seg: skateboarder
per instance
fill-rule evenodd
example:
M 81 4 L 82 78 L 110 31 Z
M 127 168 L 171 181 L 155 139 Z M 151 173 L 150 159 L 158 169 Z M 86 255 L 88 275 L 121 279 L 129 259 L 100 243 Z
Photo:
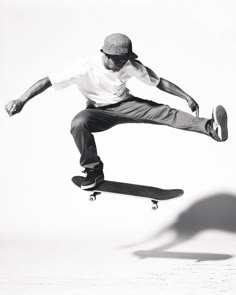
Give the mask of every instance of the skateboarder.
M 51 74 L 47 77 L 40 80 L 36 83 L 18 99 L 10 101 L 5 107 L 7 112 L 10 116 L 20 112 L 26 103 L 35 96 L 52 86 L 56 89 L 60 89 L 72 85 L 76 85 L 85 97 L 87 101 L 87 107 L 75 116 L 71 125 L 71 133 L 81 154 L 80 162 L 81 166 L 85 168 L 86 177 L 84 182 L 81 187 L 86 190 L 93 187 L 104 181 L 103 164 L 98 155 L 94 138 L 92 133 L 106 130 L 118 124 L 127 123 L 147 123 L 165 125 L 180 129 L 201 133 L 209 136 L 220 143 L 228 139 L 227 118 L 227 113 L 223 106 L 218 106 L 214 108 L 212 118 L 199 118 L 199 107 L 196 101 L 177 86 L 171 82 L 158 76 L 149 68 L 145 66 L 137 59 L 139 57 L 132 51 L 132 42 L 127 36 L 119 33 L 115 33 L 105 38 L 101 53 L 97 56 L 88 58 L 81 62 L 75 64 L 70 68 L 64 72 Z M 132 95 L 126 87 L 126 83 L 132 76 L 149 85 L 186 100 L 192 112 L 196 112 L 196 116 L 153 101 L 139 98 Z

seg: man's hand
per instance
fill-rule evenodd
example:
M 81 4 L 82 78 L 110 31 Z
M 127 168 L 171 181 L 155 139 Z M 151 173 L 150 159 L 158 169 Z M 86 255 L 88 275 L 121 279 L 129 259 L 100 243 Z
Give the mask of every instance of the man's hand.
M 24 106 L 24 102 L 19 99 L 15 100 L 13 100 L 9 101 L 5 107 L 5 109 L 10 117 L 11 116 L 12 116 L 20 112 Z
M 197 102 L 192 98 L 191 98 L 187 100 L 188 105 L 192 112 L 196 112 L 196 116 L 199 117 L 199 106 Z

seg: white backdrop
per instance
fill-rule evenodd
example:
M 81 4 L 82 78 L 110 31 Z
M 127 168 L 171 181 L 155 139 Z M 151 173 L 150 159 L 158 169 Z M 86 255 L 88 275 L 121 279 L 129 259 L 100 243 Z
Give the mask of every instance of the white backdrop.
M 117 2 L 105 0 L 97 1 L 47 0 L 2 0 L 0 6 L 0 77 L 1 81 L 0 94 L 1 103 L 0 116 L 1 151 L 0 156 L 0 239 L 26 237 L 59 237 L 113 240 L 130 244 L 138 239 L 143 239 L 174 220 L 186 208 L 199 201 L 219 193 L 236 195 L 236 188 L 234 171 L 236 141 L 234 129 L 236 125 L 235 110 L 236 26 L 234 1 L 192 0 L 167 1 L 151 0 L 121 0 Z M 229 140 L 225 143 L 218 143 L 204 135 L 176 130 L 162 126 L 142 125 L 123 125 L 95 135 L 99 153 L 105 165 L 106 179 L 156 186 L 164 188 L 181 188 L 185 190 L 183 198 L 161 204 L 157 214 L 152 211 L 148 201 L 129 198 L 103 195 L 93 204 L 88 202 L 86 193 L 79 190 L 71 181 L 71 177 L 80 173 L 79 156 L 70 133 L 70 123 L 74 115 L 85 107 L 85 100 L 75 88 L 69 88 L 59 92 L 49 89 L 28 103 L 21 114 L 9 118 L 3 108 L 8 100 L 17 98 L 35 82 L 49 73 L 61 69 L 75 59 L 98 53 L 106 36 L 114 32 L 119 32 L 129 35 L 133 42 L 133 48 L 143 63 L 151 68 L 160 76 L 172 81 L 196 99 L 200 106 L 200 116 L 210 117 L 213 106 L 220 103 L 227 107 L 229 118 Z M 188 107 L 183 100 L 146 86 L 132 79 L 128 85 L 134 95 L 168 104 L 189 112 Z

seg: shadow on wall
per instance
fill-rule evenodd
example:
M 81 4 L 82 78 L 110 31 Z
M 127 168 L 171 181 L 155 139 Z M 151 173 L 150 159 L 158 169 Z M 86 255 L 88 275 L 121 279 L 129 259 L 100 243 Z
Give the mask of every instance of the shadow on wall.
M 174 238 L 170 241 L 161 246 L 148 250 L 142 250 L 133 252 L 134 255 L 140 258 L 156 257 L 169 258 L 195 259 L 199 261 L 208 260 L 219 260 L 232 258 L 232 255 L 226 254 L 196 253 L 185 253 L 166 251 L 168 249 L 194 238 L 198 234 L 208 230 L 217 230 L 236 234 L 236 195 L 225 193 L 219 193 L 207 197 L 193 204 L 182 213 L 178 217 L 175 222 L 155 234 L 150 240 L 154 240 L 158 241 L 158 238 L 164 234 L 172 232 L 174 233 Z

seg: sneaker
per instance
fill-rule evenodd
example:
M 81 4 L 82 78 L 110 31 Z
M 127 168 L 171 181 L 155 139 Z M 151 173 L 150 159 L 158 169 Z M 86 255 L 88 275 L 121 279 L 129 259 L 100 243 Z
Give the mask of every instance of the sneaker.
M 87 190 L 85 189 L 89 189 L 93 188 L 98 185 L 104 181 L 103 165 L 102 163 L 93 168 L 85 168 L 85 170 L 83 172 L 87 174 L 87 175 L 84 181 L 81 185 L 81 188 Z
M 213 119 L 212 123 L 213 129 L 216 133 L 221 141 L 226 141 L 228 137 L 227 119 L 227 115 L 226 111 L 224 107 L 220 105 L 218 105 L 213 109 L 212 118 Z

